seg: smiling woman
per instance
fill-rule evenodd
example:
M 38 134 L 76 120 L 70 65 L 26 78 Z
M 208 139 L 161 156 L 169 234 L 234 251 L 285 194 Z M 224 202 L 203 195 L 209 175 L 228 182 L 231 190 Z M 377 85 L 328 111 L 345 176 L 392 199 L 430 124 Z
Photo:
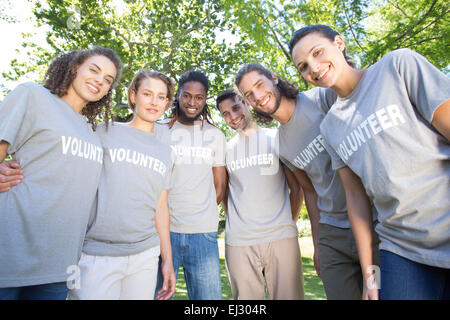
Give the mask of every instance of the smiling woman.
M 96 194 L 102 166 L 102 145 L 94 129 L 96 116 L 103 112 L 108 117 L 112 88 L 120 74 L 121 63 L 114 51 L 99 46 L 89 50 L 78 50 L 63 54 L 55 59 L 49 66 L 44 86 L 29 82 L 20 85 L 6 96 L 0 107 L 0 162 L 9 154 L 19 163 L 24 174 L 23 182 L 0 195 L 0 202 L 10 209 L 7 215 L 0 215 L 0 240 L 2 244 L 0 272 L 0 299 L 65 299 L 68 291 L 65 281 L 68 277 L 67 270 L 77 264 L 89 218 Z

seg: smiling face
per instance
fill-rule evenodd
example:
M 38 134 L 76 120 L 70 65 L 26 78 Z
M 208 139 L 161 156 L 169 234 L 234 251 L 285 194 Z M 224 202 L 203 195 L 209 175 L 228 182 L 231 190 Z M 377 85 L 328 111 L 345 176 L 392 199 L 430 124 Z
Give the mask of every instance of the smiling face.
M 339 80 L 342 79 L 343 72 L 348 65 L 345 59 L 343 52 L 345 48 L 344 42 L 341 36 L 337 35 L 333 42 L 316 31 L 305 36 L 298 41 L 293 48 L 292 53 L 292 58 L 299 73 L 306 81 L 316 86 L 329 88 L 333 88 L 339 85 Z
M 154 122 L 160 118 L 168 107 L 168 89 L 166 84 L 162 80 L 154 78 L 145 78 L 140 81 L 137 91 L 132 90 L 130 93 L 130 100 L 134 106 L 135 118 L 136 122 Z
M 267 115 L 273 115 L 278 109 L 281 102 L 281 95 L 279 90 L 276 86 L 278 79 L 274 76 L 271 80 L 257 71 L 250 71 L 241 78 L 238 88 L 245 98 L 255 110 Z
M 199 118 L 206 104 L 206 89 L 203 84 L 197 81 L 189 81 L 184 83 L 178 94 L 178 97 L 182 120 L 184 122 L 193 122 Z
M 219 109 L 223 116 L 227 124 L 232 128 L 239 131 L 245 130 L 248 126 L 252 120 L 251 121 L 251 116 L 249 108 L 246 104 L 236 97 L 232 97 L 224 100 L 219 104 Z
M 81 101 L 85 104 L 97 101 L 103 98 L 109 91 L 113 82 L 114 82 L 117 72 L 115 65 L 109 58 L 101 55 L 95 55 L 87 58 L 77 69 L 77 73 L 68 90 L 68 95 L 70 95 L 72 99 Z

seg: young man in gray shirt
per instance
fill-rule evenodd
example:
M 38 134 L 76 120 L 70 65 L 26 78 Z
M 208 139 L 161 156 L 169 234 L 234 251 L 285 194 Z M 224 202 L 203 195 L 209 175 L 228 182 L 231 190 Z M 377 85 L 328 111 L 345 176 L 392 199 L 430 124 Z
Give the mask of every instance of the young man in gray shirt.
M 259 64 L 250 64 L 241 68 L 238 72 L 235 79 L 235 85 L 243 96 L 262 117 L 270 120 L 274 119 L 280 122 L 279 132 L 280 140 L 280 158 L 294 173 L 303 189 L 305 197 L 305 202 L 311 222 L 314 246 L 314 261 L 317 272 L 322 279 L 328 299 L 361 299 L 363 294 L 363 279 L 356 244 L 351 230 L 347 212 L 345 193 L 343 186 L 337 173 L 331 167 L 331 159 L 324 146 L 325 142 L 319 131 L 320 123 L 326 114 L 325 109 L 335 101 L 336 95 L 331 90 L 315 89 L 300 93 L 296 87 L 281 79 Z M 377 241 L 374 241 L 374 253 L 378 252 Z M 374 256 L 374 261 L 378 261 L 378 257 Z
M 212 123 L 206 102 L 209 85 L 207 77 L 203 73 L 196 71 L 188 71 L 180 77 L 171 120 L 167 123 L 155 126 L 155 133 L 163 141 L 170 145 L 175 154 L 175 160 L 169 197 L 171 239 L 173 255 L 173 264 L 176 276 L 179 267 L 183 267 L 189 299 L 200 300 L 221 300 L 221 285 L 219 255 L 217 239 L 218 224 L 219 220 L 217 204 L 222 201 L 226 184 L 225 153 L 226 140 L 224 134 L 216 127 Z
M 276 129 L 259 128 L 251 117 L 249 107 L 231 88 L 217 95 L 216 105 L 228 125 L 239 133 L 227 143 L 226 156 L 226 165 L 229 178 L 228 191 L 223 203 L 227 209 L 226 228 L 226 258 L 228 273 L 234 299 L 265 299 L 267 289 L 268 299 L 289 299 L 298 300 L 304 298 L 303 279 L 300 250 L 297 236 L 298 232 L 295 224 L 303 198 L 302 191 L 291 171 L 281 165 L 278 155 L 278 137 Z

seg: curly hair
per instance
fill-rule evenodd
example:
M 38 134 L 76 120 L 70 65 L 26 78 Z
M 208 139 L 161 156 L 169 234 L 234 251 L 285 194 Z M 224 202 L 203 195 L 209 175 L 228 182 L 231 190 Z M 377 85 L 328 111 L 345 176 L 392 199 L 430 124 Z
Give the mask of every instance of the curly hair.
M 178 82 L 178 88 L 171 111 L 171 120 L 169 124 L 170 129 L 179 118 L 181 113 L 180 108 L 178 97 L 179 92 L 185 83 L 190 82 L 197 82 L 201 83 L 204 87 L 207 95 L 209 88 L 209 82 L 206 75 L 199 71 L 191 70 L 182 74 Z M 205 103 L 201 113 L 202 120 L 206 120 L 211 125 L 215 126 L 213 122 L 212 117 L 208 105 Z
M 50 92 L 60 97 L 62 97 L 66 95 L 70 86 L 75 78 L 77 74 L 78 67 L 83 64 L 86 59 L 90 57 L 99 55 L 104 56 L 110 60 L 116 67 L 117 74 L 107 94 L 101 99 L 94 102 L 90 102 L 82 109 L 82 113 L 95 130 L 97 124 L 96 119 L 98 115 L 103 115 L 104 121 L 108 128 L 108 123 L 112 118 L 111 104 L 112 96 L 112 91 L 120 77 L 122 66 L 120 59 L 112 49 L 96 46 L 91 49 L 85 50 L 76 50 L 66 53 L 61 54 L 53 60 L 49 66 L 45 75 L 44 87 L 50 90 Z
M 273 73 L 262 65 L 258 63 L 249 63 L 238 70 L 238 72 L 236 73 L 234 82 L 235 90 L 244 100 L 246 100 L 239 89 L 239 86 L 243 78 L 246 74 L 250 72 L 255 71 L 272 81 L 272 77 Z M 295 84 L 279 78 L 277 84 L 275 85 L 278 89 L 281 96 L 290 99 L 296 99 L 299 91 Z M 273 122 L 273 117 L 267 114 L 260 112 L 252 107 L 252 112 L 257 122 L 264 125 L 269 125 Z
M 155 79 L 160 80 L 166 85 L 167 89 L 168 106 L 172 103 L 174 96 L 175 86 L 174 82 L 171 78 L 160 72 L 147 69 L 143 69 L 138 71 L 134 77 L 128 88 L 128 105 L 131 110 L 135 111 L 135 104 L 132 103 L 130 99 L 131 93 L 133 90 L 136 94 L 141 84 L 141 82 L 145 79 L 151 78 Z

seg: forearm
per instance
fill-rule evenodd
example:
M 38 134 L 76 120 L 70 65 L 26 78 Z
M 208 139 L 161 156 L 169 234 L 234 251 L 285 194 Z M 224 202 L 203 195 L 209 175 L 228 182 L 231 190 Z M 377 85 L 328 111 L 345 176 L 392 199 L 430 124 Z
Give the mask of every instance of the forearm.
M 369 267 L 373 265 L 373 226 L 371 209 L 369 200 L 368 200 L 367 196 L 361 195 L 354 195 L 350 194 L 346 196 L 347 202 L 347 206 L 348 214 L 358 251 L 360 262 L 364 277 L 365 279 L 372 274 L 368 273 Z
M 320 216 L 320 212 L 318 208 L 317 202 L 318 198 L 317 193 L 313 192 L 308 192 L 304 192 L 305 205 L 307 209 L 308 213 L 308 215 L 311 225 L 311 229 L 313 240 L 314 247 L 317 248 L 318 246 L 318 236 Z
M 298 220 L 302 204 L 303 204 L 304 195 L 303 194 L 303 190 L 300 188 L 295 190 L 291 190 L 289 197 L 290 197 L 290 202 L 292 214 L 292 218 L 295 222 Z
M 3 162 L 8 154 L 9 143 L 3 140 L 1 141 L 0 142 L 0 162 Z
M 155 217 L 155 224 L 160 240 L 160 249 L 161 253 L 160 253 L 162 260 L 167 261 L 172 261 L 172 253 L 170 237 L 170 223 L 169 210 L 167 202 L 162 201 L 158 206 Z
M 360 259 L 360 263 L 365 277 L 367 276 L 368 267 L 373 265 L 372 239 L 373 235 L 373 222 L 370 202 L 360 178 L 348 167 L 342 167 L 338 172 L 342 181 L 345 191 L 348 215 L 357 246 Z
M 213 167 L 213 171 L 214 185 L 216 193 L 216 203 L 219 204 L 223 201 L 228 181 L 225 166 L 220 166 L 222 167 Z

